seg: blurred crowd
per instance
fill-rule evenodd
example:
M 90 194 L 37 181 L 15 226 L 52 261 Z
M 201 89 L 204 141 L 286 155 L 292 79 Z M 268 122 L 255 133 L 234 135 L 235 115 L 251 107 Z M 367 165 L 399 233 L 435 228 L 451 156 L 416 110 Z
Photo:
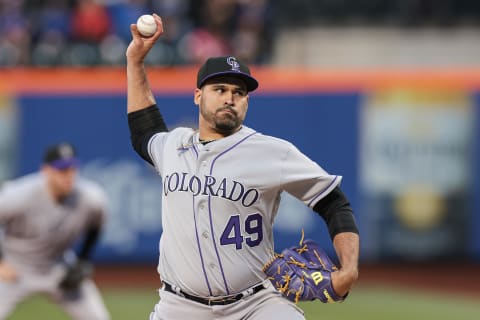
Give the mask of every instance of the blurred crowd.
M 140 15 L 156 12 L 163 18 L 166 26 L 165 34 L 149 56 L 147 63 L 159 65 L 177 65 L 202 63 L 207 56 L 233 54 L 249 63 L 262 64 L 268 60 L 271 43 L 268 0 L 27 0 L 0 0 L 0 66 L 52 66 L 65 65 L 74 66 L 119 65 L 124 64 L 125 50 L 131 39 L 130 24 L 135 22 Z
M 120 65 L 124 63 L 124 52 L 131 38 L 129 26 L 142 14 L 155 12 L 162 16 L 166 25 L 165 34 L 149 56 L 147 63 L 170 66 L 203 62 L 207 56 L 233 54 L 250 63 L 265 64 L 270 62 L 276 34 L 282 29 L 313 25 L 353 25 L 364 24 L 378 26 L 420 27 L 424 26 L 445 27 L 467 24 L 476 27 L 480 26 L 480 0 L 311 0 L 117 0 L 0 0 L 0 66 L 46 66 L 69 65 L 73 66 L 110 65 Z

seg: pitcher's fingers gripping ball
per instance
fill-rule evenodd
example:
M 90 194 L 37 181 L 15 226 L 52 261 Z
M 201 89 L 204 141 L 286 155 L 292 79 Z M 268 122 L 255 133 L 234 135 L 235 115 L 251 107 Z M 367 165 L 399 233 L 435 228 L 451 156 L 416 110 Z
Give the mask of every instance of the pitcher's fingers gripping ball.
M 157 25 L 153 16 L 148 14 L 139 17 L 136 24 L 137 25 L 137 29 L 142 36 L 149 37 L 153 35 L 157 30 Z
M 300 301 L 311 301 L 317 299 L 324 303 L 339 302 L 344 300 L 347 296 L 341 297 L 336 294 L 332 286 L 331 273 L 338 269 L 324 250 L 312 240 L 303 241 L 303 236 L 299 246 L 285 249 L 279 254 L 275 253 L 274 258 L 264 266 L 263 270 L 267 275 L 274 286 L 288 299 L 296 303 Z

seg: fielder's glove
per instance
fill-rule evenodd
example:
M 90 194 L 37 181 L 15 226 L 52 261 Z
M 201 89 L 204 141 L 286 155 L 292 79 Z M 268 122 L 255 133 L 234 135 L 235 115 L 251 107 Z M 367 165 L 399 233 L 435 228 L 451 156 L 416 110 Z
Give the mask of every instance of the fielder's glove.
M 66 291 L 75 291 L 79 289 L 81 283 L 85 278 L 90 277 L 93 273 L 93 266 L 90 262 L 82 260 L 78 260 L 72 264 L 67 266 L 67 271 L 65 275 L 61 281 L 59 285 L 60 288 Z
M 285 249 L 279 254 L 275 253 L 273 259 L 264 266 L 263 270 L 269 278 L 273 285 L 288 299 L 296 303 L 300 301 L 309 301 L 318 299 L 324 303 L 340 302 L 344 300 L 346 296 L 342 297 L 337 295 L 332 286 L 331 273 L 338 269 L 323 249 L 312 240 L 303 241 L 303 237 L 298 247 L 293 247 Z

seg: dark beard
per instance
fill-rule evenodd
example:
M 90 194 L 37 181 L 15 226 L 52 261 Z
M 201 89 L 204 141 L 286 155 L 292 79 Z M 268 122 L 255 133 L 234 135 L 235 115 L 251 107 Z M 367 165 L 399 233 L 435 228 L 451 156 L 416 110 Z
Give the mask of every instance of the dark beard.
M 217 132 L 222 134 L 223 135 L 227 135 L 231 134 L 235 132 L 239 126 L 240 125 L 235 124 L 234 126 L 233 123 L 228 123 L 222 122 L 224 123 L 217 123 L 215 128 Z
M 241 121 L 237 116 L 236 112 L 232 110 L 234 114 L 234 116 L 228 117 L 228 118 L 215 121 L 215 129 L 220 133 L 224 135 L 226 135 L 231 134 L 237 131 L 237 129 L 242 125 Z

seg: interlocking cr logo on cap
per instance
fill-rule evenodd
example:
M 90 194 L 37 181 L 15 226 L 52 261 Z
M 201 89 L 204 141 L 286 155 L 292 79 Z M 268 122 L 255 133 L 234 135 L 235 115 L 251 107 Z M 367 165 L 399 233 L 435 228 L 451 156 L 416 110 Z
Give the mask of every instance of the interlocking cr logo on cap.
M 239 67 L 240 69 L 240 66 L 235 57 L 228 57 L 227 60 L 227 65 L 228 63 L 231 67 L 232 65 L 232 71 L 240 72 Z
M 62 159 L 72 158 L 74 156 L 74 152 L 70 145 L 65 144 L 61 144 L 59 148 L 59 154 Z

